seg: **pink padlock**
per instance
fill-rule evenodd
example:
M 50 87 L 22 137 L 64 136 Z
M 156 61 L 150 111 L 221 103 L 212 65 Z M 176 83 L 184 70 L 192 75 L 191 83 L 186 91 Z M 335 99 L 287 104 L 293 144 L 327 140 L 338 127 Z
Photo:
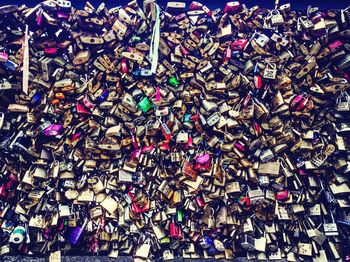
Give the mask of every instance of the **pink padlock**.
M 79 138 L 82 134 L 81 132 L 77 132 L 79 133 L 75 133 L 72 137 L 71 142 L 73 142 Z
M 289 192 L 286 188 L 285 190 L 277 192 L 276 194 L 276 198 L 277 200 L 281 200 L 282 201 L 287 199 L 289 195 Z
M 122 58 L 121 63 L 121 71 L 124 75 L 125 74 L 128 72 L 128 63 L 126 58 Z
M 210 160 L 210 155 L 206 153 L 201 155 L 200 155 L 196 157 L 196 162 L 200 164 L 204 164 Z
M 197 204 L 199 208 L 203 208 L 205 205 L 205 204 L 201 198 L 202 197 L 198 196 L 195 198 Z
M 183 55 L 188 55 L 189 53 L 189 52 L 186 48 L 181 45 L 180 44 L 180 49 Z
M 44 131 L 44 134 L 47 136 L 56 136 L 60 134 L 63 130 L 63 126 L 61 125 L 51 124 L 51 125 L 47 127 Z
M 7 196 L 7 191 L 5 185 L 4 184 L 0 186 L 0 197 L 6 198 Z
M 90 112 L 84 107 L 85 106 L 79 103 L 77 103 L 76 107 L 77 113 L 82 114 L 90 114 Z
M 305 97 L 303 99 L 295 109 L 297 111 L 301 111 L 305 108 L 309 101 L 309 99 Z
M 201 155 L 200 155 L 196 157 L 196 164 L 194 168 L 196 170 L 198 170 L 202 172 L 208 171 L 210 170 L 210 166 L 211 162 L 210 159 L 210 155 L 206 153 Z
M 151 146 L 144 146 L 142 149 L 142 153 L 151 153 L 152 154 L 153 153 L 155 149 L 153 145 L 149 145 Z
M 40 13 L 37 18 L 37 25 L 40 26 L 42 22 L 42 16 L 43 18 L 42 13 Z
M 235 142 L 234 145 L 234 147 L 243 152 L 245 151 L 245 147 L 242 143 L 238 141 L 239 142 Z
M 131 152 L 131 157 L 134 158 L 139 159 L 141 156 L 141 149 L 136 149 Z
M 48 55 L 53 55 L 57 53 L 58 49 L 54 47 L 46 47 L 48 48 L 44 48 L 44 53 Z
M 63 19 L 69 19 L 69 14 L 66 13 L 61 11 L 58 11 L 57 14 L 58 18 Z
M 308 102 L 309 101 L 308 98 L 303 95 L 300 94 L 300 95 L 295 96 L 290 103 L 290 108 L 291 110 L 300 111 L 304 109 Z
M 329 48 L 333 51 L 338 48 L 342 46 L 343 44 L 340 40 L 337 40 L 333 41 L 333 42 L 329 44 Z
M 83 99 L 83 102 L 86 108 L 93 108 L 97 105 L 94 103 L 93 103 L 91 99 L 88 95 L 87 93 Z
M 0 52 L 0 62 L 4 62 L 8 61 L 8 54 L 4 53 L 5 52 Z

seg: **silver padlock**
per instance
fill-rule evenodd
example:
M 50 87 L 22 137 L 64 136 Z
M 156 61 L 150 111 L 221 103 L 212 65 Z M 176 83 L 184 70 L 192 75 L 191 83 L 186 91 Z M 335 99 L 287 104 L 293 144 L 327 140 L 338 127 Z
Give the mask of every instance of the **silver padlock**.
M 266 68 L 265 68 L 263 77 L 269 79 L 275 79 L 276 77 L 277 69 L 276 64 L 267 63 Z
M 342 90 L 340 97 L 339 95 L 336 101 L 336 110 L 340 112 L 343 112 L 350 111 L 350 97 L 347 92 L 343 91 Z
M 284 23 L 284 19 L 283 17 L 278 10 L 273 10 L 272 12 L 271 21 L 271 25 L 274 26 L 278 26 L 283 24 Z
M 267 43 L 269 41 L 269 37 L 264 34 L 258 34 L 256 38 L 255 36 L 255 41 L 259 46 L 264 47 Z
M 305 16 L 303 16 L 299 18 L 298 21 L 299 22 L 300 20 L 301 26 L 305 29 L 309 29 L 314 27 L 314 25 L 311 20 L 310 20 Z
M 176 143 L 181 144 L 186 144 L 188 142 L 189 136 L 187 132 L 182 131 L 178 133 L 176 139 Z

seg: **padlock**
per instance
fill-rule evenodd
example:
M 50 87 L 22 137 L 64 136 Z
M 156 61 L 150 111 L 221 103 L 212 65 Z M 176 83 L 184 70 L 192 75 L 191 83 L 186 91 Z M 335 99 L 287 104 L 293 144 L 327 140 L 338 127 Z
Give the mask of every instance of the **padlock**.
M 176 143 L 179 144 L 184 144 L 188 143 L 189 137 L 188 133 L 187 133 L 183 131 L 182 131 L 178 133 L 176 139 Z
M 345 91 L 343 92 L 342 90 L 340 97 L 339 95 L 336 101 L 336 110 L 340 112 L 345 112 L 350 111 L 350 96 Z
M 173 220 L 170 224 L 169 229 L 171 239 L 172 238 L 179 239 L 183 238 L 183 234 L 180 226 L 179 226 L 174 222 L 174 218 Z
M 183 163 L 182 169 L 182 173 L 186 176 L 193 180 L 197 180 L 196 179 L 198 175 L 193 164 L 190 161 L 186 160 Z
M 284 23 L 284 19 L 283 17 L 278 10 L 273 10 L 271 13 L 271 25 L 274 26 L 278 26 L 283 24 Z
M 199 155 L 196 158 L 196 163 L 194 167 L 195 170 L 199 170 L 201 172 L 209 171 L 210 169 L 211 164 L 210 155 L 206 153 L 205 154 Z
M 263 77 L 269 79 L 275 79 L 276 77 L 277 71 L 276 64 L 272 64 L 268 63 L 265 68 Z

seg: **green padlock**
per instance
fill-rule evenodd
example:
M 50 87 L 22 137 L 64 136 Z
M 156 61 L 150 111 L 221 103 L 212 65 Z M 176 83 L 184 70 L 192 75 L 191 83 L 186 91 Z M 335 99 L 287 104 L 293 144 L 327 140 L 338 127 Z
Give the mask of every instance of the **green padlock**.
M 166 244 L 170 243 L 170 238 L 167 236 L 159 240 L 159 243 L 162 244 Z
M 138 104 L 138 106 L 141 110 L 143 112 L 147 112 L 151 107 L 151 103 L 147 97 L 144 97 Z
M 173 85 L 171 86 L 175 86 L 179 85 L 180 82 L 173 76 L 171 77 L 170 77 L 168 81 L 169 81 L 169 84 Z
M 183 220 L 183 212 L 180 210 L 178 210 L 177 213 L 177 220 L 180 224 Z

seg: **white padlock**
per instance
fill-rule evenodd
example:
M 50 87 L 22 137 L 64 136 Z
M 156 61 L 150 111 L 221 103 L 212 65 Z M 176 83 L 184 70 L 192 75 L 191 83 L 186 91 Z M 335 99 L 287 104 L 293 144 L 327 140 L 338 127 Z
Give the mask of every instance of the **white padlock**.
M 267 63 L 266 68 L 265 68 L 263 77 L 269 79 L 274 79 L 276 78 L 277 70 L 276 64 Z
M 185 144 L 188 142 L 189 136 L 187 132 L 182 131 L 178 133 L 176 139 L 176 143 Z
M 272 12 L 271 21 L 271 25 L 274 26 L 278 26 L 283 24 L 284 22 L 283 16 L 282 16 L 278 10 L 273 10 Z

